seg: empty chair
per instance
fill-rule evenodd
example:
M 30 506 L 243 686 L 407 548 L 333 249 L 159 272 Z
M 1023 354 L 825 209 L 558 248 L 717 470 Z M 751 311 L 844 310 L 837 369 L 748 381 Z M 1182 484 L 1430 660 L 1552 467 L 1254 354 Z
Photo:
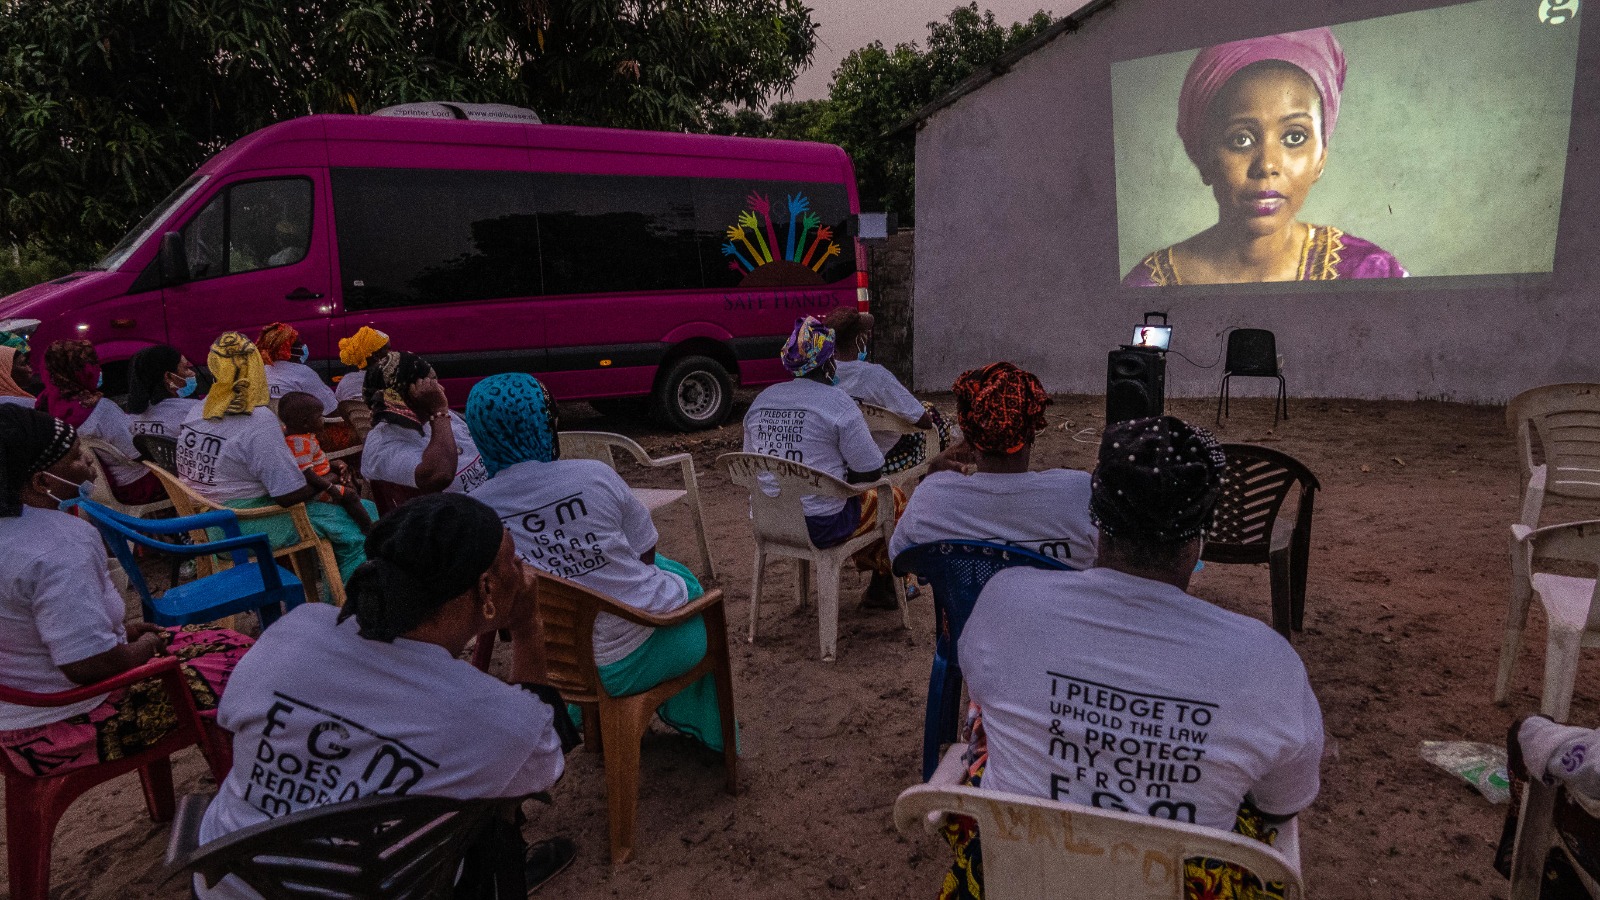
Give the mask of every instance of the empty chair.
M 1321 484 L 1305 465 L 1282 451 L 1246 444 L 1223 444 L 1227 465 L 1223 489 L 1204 540 L 1201 559 L 1208 562 L 1250 564 L 1268 563 L 1270 571 L 1273 627 L 1287 638 L 1302 629 L 1314 499 Z M 1278 518 L 1283 503 L 1298 486 L 1297 509 L 1293 520 Z
M 1600 384 L 1568 383 L 1541 386 L 1520 393 L 1507 404 L 1506 421 L 1516 436 L 1520 467 L 1521 525 L 1537 529 L 1546 497 L 1557 497 L 1595 506 L 1600 499 Z
M 798 587 L 801 604 L 809 601 L 810 565 L 817 567 L 819 606 L 819 639 L 823 661 L 832 662 L 836 656 L 840 581 L 843 565 L 853 554 L 879 540 L 889 541 L 894 529 L 894 504 L 891 485 L 883 479 L 867 484 L 851 484 L 801 464 L 757 453 L 729 453 L 720 456 L 716 464 L 733 482 L 748 489 L 756 546 L 754 558 L 748 641 L 756 641 L 758 610 L 764 583 L 763 571 L 769 556 L 790 557 L 798 561 Z M 810 539 L 802 503 L 804 496 L 847 498 L 868 491 L 877 491 L 877 529 L 830 548 L 817 548 Z M 895 594 L 906 629 L 911 628 L 903 586 L 896 585 Z M 770 476 L 770 484 L 762 476 Z
M 962 676 L 956 647 L 960 634 L 985 584 L 997 571 L 1019 565 L 1045 569 L 1071 569 L 1064 562 L 1024 549 L 975 541 L 949 541 L 911 546 L 894 559 L 896 575 L 916 575 L 930 583 L 933 594 L 935 614 L 935 650 L 929 682 L 924 726 L 922 776 L 925 781 L 931 777 L 938 763 L 941 744 L 956 741 L 959 722 Z
M 1561 722 L 1568 714 L 1581 648 L 1600 646 L 1600 604 L 1595 604 L 1597 577 L 1600 573 L 1600 519 L 1549 526 L 1535 530 L 1521 524 L 1512 526 L 1514 552 L 1510 598 L 1498 676 L 1494 695 L 1496 702 L 1505 702 L 1519 652 L 1528 609 L 1534 597 L 1538 598 L 1547 620 L 1545 671 L 1540 707 L 1542 714 Z M 1540 570 L 1539 564 L 1553 561 L 1581 565 L 1587 577 Z
M 1219 390 L 1217 420 L 1218 425 L 1224 416 L 1229 414 L 1230 398 L 1229 388 L 1231 377 L 1254 377 L 1275 378 L 1278 383 L 1277 401 L 1274 408 L 1274 426 L 1278 424 L 1280 412 L 1283 419 L 1289 418 L 1286 397 L 1286 383 L 1282 373 L 1275 346 L 1274 332 L 1263 329 L 1240 329 L 1229 331 L 1224 364 L 1224 373 Z
M 614 450 L 625 450 L 637 464 L 650 468 L 679 468 L 683 489 L 629 486 L 632 493 L 651 513 L 681 501 L 687 508 L 694 524 L 704 576 L 709 579 L 715 578 L 698 489 L 698 481 L 691 454 L 680 453 L 654 459 L 636 442 L 622 435 L 612 433 L 584 431 L 559 432 L 561 456 L 565 459 L 591 459 L 601 461 L 616 470 Z

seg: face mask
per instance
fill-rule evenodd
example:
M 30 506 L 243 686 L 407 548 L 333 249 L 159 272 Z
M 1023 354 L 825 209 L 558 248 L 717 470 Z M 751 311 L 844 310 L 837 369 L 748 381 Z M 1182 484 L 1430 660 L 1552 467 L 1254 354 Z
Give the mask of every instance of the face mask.
M 197 388 L 197 378 L 192 375 L 187 378 L 182 386 L 176 390 L 176 397 L 181 398 L 190 398 L 195 392 Z
M 104 378 L 103 372 L 97 375 L 96 390 L 103 388 Z
M 866 361 L 868 357 L 868 353 L 865 349 L 858 351 L 857 360 L 860 361 Z
M 46 470 L 43 474 L 52 479 L 76 490 L 77 494 L 73 498 L 65 499 L 47 490 L 46 494 L 59 503 L 65 504 L 77 499 L 89 499 L 94 487 L 94 482 L 89 480 L 76 485 Z
M 308 345 L 300 345 L 294 355 L 294 361 L 304 364 L 309 360 L 309 349 Z

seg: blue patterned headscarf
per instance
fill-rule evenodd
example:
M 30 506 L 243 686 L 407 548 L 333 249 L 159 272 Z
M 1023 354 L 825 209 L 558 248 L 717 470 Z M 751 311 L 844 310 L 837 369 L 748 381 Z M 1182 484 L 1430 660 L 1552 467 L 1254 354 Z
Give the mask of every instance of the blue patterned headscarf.
M 520 373 L 494 375 L 481 381 L 471 390 L 466 404 L 465 417 L 473 440 L 491 476 L 508 467 L 526 461 L 549 462 L 559 458 L 558 421 L 555 405 L 546 388 L 532 376 Z

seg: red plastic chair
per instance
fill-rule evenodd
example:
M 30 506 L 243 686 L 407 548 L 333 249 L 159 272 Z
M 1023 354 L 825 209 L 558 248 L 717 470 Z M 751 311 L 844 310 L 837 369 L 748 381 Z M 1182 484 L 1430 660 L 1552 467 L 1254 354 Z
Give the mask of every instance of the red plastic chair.
M 74 799 L 93 786 L 138 769 L 146 802 L 152 821 L 167 822 L 174 816 L 175 804 L 170 755 L 190 745 L 198 746 L 219 783 L 226 775 L 231 763 L 224 742 L 217 740 L 202 721 L 180 671 L 178 658 L 165 656 L 95 684 L 57 693 L 37 694 L 0 686 L 0 701 L 36 708 L 64 707 L 151 678 L 158 678 L 165 684 L 178 720 L 174 730 L 143 752 L 118 760 L 76 769 L 57 775 L 35 775 L 17 768 L 7 755 L 0 754 L 6 792 L 5 815 L 11 900 L 48 900 L 51 848 L 56 824 Z

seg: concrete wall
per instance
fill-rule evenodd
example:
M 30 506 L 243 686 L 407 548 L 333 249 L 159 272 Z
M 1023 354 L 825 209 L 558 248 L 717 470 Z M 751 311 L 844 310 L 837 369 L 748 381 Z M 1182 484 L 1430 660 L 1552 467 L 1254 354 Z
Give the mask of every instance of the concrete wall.
M 1111 64 L 1236 39 L 1452 5 L 1434 0 L 1336 0 L 1290 5 L 1272 0 L 1122 0 L 1023 60 L 1011 72 L 929 118 L 918 135 L 914 371 L 918 389 L 946 389 L 962 369 L 1004 358 L 1037 372 L 1052 391 L 1103 392 L 1106 352 L 1126 341 L 1144 309 L 1169 310 L 1176 330 L 1173 346 L 1192 360 L 1169 358 L 1168 393 L 1179 397 L 1214 394 L 1221 368 L 1199 368 L 1220 359 L 1222 331 L 1230 326 L 1270 328 L 1286 361 L 1292 395 L 1499 402 L 1532 385 L 1600 376 L 1600 65 L 1597 13 L 1592 7 L 1563 28 L 1581 29 L 1554 268 L 1551 274 L 1421 278 L 1392 282 L 1338 282 L 1149 288 L 1120 287 Z M 1423 138 L 1416 144 L 1429 172 L 1446 173 L 1464 164 L 1458 149 Z M 1244 379 L 1234 389 L 1264 394 L 1268 382 Z M 1485 96 L 1481 115 L 1494 117 L 1504 98 Z M 1524 0 L 1528 16 L 1537 16 L 1539 0 Z M 1451 221 L 1431 225 L 1449 237 Z
M 908 230 L 889 237 L 886 242 L 869 246 L 869 274 L 874 322 L 873 360 L 886 367 L 905 384 L 913 384 L 913 329 L 914 325 L 913 278 L 914 234 Z

